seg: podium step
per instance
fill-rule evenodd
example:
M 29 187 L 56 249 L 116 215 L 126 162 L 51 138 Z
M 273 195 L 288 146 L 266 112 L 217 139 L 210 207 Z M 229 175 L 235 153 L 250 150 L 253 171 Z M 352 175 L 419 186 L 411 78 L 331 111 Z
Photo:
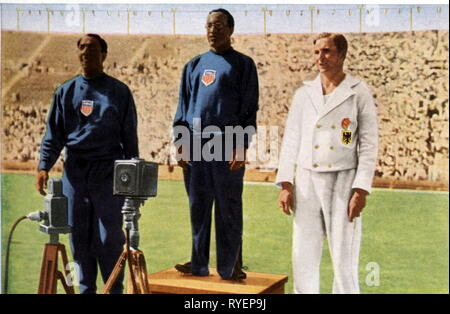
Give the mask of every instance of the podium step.
M 203 277 L 180 273 L 173 268 L 148 275 L 151 293 L 160 294 L 283 294 L 285 283 L 289 280 L 287 276 L 281 275 L 251 272 L 247 272 L 247 279 L 240 282 L 231 281 L 221 279 L 215 268 L 210 268 L 210 275 Z

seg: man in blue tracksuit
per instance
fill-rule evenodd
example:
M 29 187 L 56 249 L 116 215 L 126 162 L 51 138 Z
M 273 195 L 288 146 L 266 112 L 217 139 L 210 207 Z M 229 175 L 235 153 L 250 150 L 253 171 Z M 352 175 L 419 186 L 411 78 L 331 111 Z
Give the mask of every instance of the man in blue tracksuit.
M 191 261 L 185 264 L 178 264 L 174 267 L 181 272 L 205 277 L 210 273 L 208 269 L 212 207 L 215 203 L 215 220 L 217 252 L 217 270 L 222 278 L 228 280 L 241 280 L 246 278 L 246 274 L 242 271 L 242 231 L 243 227 L 242 208 L 242 198 L 245 157 L 252 133 L 256 132 L 256 116 L 258 108 L 258 78 L 255 64 L 251 58 L 233 49 L 230 40 L 234 27 L 234 20 L 231 14 L 222 8 L 209 12 L 206 27 L 208 40 L 211 50 L 194 58 L 185 65 L 181 84 L 178 108 L 173 123 L 179 163 L 183 167 L 185 184 L 189 199 L 193 240 Z M 189 140 L 180 138 L 177 134 L 180 127 L 189 129 Z M 239 130 L 246 132 L 245 137 L 235 132 L 230 135 L 230 130 Z M 213 139 L 220 145 L 210 145 Z M 195 146 L 196 140 L 200 147 Z M 232 146 L 227 151 L 228 144 Z M 185 145 L 189 147 L 187 152 Z
M 77 44 L 82 73 L 59 86 L 53 95 L 53 102 L 48 118 L 46 132 L 41 145 L 40 160 L 36 182 L 36 188 L 44 196 L 47 185 L 48 173 L 59 157 L 61 150 L 65 148 L 63 183 L 63 192 L 68 198 L 69 223 L 72 227 L 70 242 L 74 260 L 78 266 L 80 286 L 80 293 L 96 293 L 97 263 L 100 269 L 104 283 L 108 279 L 122 251 L 125 240 L 122 230 L 122 218 L 121 209 L 124 199 L 113 195 L 113 176 L 115 159 L 138 157 L 137 116 L 133 97 L 128 87 L 123 83 L 103 72 L 103 63 L 107 54 L 107 43 L 97 34 L 88 34 L 79 39 Z M 112 288 L 110 293 L 121 293 L 123 289 L 123 272 Z

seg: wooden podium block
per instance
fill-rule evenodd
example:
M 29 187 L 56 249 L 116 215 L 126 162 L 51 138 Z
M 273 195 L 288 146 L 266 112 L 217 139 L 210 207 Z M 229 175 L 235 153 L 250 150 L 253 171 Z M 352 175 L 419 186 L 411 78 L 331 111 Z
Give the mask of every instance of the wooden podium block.
M 284 286 L 288 279 L 287 276 L 281 275 L 251 272 L 247 272 L 247 279 L 240 282 L 221 279 L 215 269 L 210 268 L 210 275 L 205 277 L 182 274 L 173 268 L 148 275 L 151 293 L 160 294 L 284 294 Z

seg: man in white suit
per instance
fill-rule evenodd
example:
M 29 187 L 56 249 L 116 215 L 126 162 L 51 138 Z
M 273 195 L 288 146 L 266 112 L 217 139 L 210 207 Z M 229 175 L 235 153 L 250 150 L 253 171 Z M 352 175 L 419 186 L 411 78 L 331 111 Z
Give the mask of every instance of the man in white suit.
M 305 81 L 303 86 L 296 91 L 286 124 L 276 182 L 281 188 L 279 196 L 279 206 L 286 215 L 294 211 L 293 238 L 293 268 L 295 293 L 320 293 L 319 273 L 323 241 L 327 237 L 333 264 L 334 274 L 333 293 L 359 293 L 358 267 L 361 233 L 361 221 L 360 214 L 366 203 L 366 195 L 370 193 L 376 162 L 378 139 L 376 108 L 369 87 L 363 82 L 343 72 L 343 67 L 348 45 L 344 36 L 340 34 L 322 33 L 314 40 L 314 61 L 320 73 L 314 81 Z

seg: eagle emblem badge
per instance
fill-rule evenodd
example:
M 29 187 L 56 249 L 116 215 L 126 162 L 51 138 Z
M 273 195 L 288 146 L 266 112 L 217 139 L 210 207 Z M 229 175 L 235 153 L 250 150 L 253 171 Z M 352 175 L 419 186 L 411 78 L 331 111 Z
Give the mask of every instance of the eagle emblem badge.
M 350 145 L 352 142 L 352 131 L 348 130 L 348 128 L 350 125 L 350 120 L 349 118 L 345 118 L 341 121 L 342 131 L 342 138 L 341 140 L 343 145 Z

